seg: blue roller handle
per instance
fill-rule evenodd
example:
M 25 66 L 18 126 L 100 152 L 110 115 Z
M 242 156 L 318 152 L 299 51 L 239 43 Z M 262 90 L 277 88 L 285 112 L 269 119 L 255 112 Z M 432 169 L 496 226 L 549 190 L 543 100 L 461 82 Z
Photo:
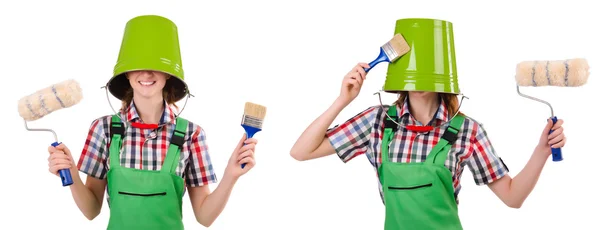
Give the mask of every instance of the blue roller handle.
M 248 139 L 254 137 L 252 136 L 258 132 L 262 130 L 255 127 L 244 125 L 242 125 L 246 133 L 246 138 Z M 245 167 L 246 163 L 243 163 L 241 166 L 242 170 Z M 244 145 L 246 145 L 245 142 Z
M 552 148 L 552 159 L 554 162 L 558 162 L 563 160 L 561 148 Z M 557 121 L 558 120 L 556 116 L 555 116 L 553 117 L 552 118 L 553 123 L 554 125 Z M 549 133 L 550 134 L 554 131 L 551 129 Z
M 370 70 L 378 64 L 382 62 L 390 62 L 389 58 L 388 57 L 385 53 L 385 52 L 381 46 L 380 48 L 380 52 L 378 57 L 373 61 L 369 63 L 369 68 L 365 68 L 364 71 L 368 73 Z
M 72 178 L 69 169 L 62 169 L 58 171 L 60 172 L 59 173 L 62 183 L 63 186 L 69 186 L 73 184 Z M 55 142 L 51 144 L 53 147 L 57 147 L 61 143 Z

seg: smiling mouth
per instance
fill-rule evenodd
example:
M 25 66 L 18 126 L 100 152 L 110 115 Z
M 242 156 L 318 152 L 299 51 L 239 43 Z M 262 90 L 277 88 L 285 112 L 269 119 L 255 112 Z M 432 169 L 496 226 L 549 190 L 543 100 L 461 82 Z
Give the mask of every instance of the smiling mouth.
M 139 84 L 143 86 L 151 86 L 155 84 L 157 82 L 155 81 L 138 81 Z

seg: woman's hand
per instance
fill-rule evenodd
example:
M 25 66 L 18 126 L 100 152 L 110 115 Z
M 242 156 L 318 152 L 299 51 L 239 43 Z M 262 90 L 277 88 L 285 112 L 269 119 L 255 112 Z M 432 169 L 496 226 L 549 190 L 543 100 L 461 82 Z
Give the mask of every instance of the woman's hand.
M 359 63 L 344 77 L 339 98 L 342 101 L 346 104 L 348 104 L 356 98 L 359 93 L 363 83 L 366 78 L 366 73 L 364 69 L 369 67 L 369 65 L 365 63 Z
M 538 144 L 537 149 L 542 152 L 548 156 L 551 155 L 551 148 L 563 148 L 566 142 L 566 137 L 564 134 L 564 130 L 562 126 L 563 122 L 563 119 L 558 119 L 554 125 L 552 120 L 548 118 L 547 123 L 542 133 Z M 553 132 L 549 133 L 552 128 Z
M 244 134 L 233 152 L 229 160 L 225 173 L 226 174 L 236 179 L 245 174 L 255 166 L 255 158 L 254 160 L 255 147 L 257 143 L 257 140 L 253 138 L 246 140 L 246 134 Z M 245 164 L 244 168 L 241 167 L 242 164 Z
M 49 156 L 48 159 L 48 164 L 50 173 L 55 174 L 53 175 L 59 176 L 58 171 L 62 169 L 69 169 L 71 170 L 75 169 L 76 165 L 73 159 L 70 151 L 67 146 L 61 143 L 58 147 L 49 146 L 48 149 Z

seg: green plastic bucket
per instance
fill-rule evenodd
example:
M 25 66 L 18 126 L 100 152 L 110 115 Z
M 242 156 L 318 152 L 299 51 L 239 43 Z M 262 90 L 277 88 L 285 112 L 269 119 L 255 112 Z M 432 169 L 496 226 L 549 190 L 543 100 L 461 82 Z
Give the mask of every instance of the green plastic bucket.
M 176 89 L 175 96 L 175 100 L 178 101 L 184 97 L 188 92 L 187 85 L 184 80 L 177 27 L 171 20 L 160 16 L 152 15 L 142 15 L 134 18 L 128 21 L 125 28 L 119 53 L 117 62 L 114 67 L 113 76 L 108 83 L 108 89 L 113 96 L 121 100 L 124 96 L 126 92 L 131 86 L 125 76 L 125 73 L 136 70 L 150 70 L 162 72 L 172 76 L 167 82 L 165 87 L 173 87 Z
M 387 92 L 394 93 L 401 91 L 421 91 L 456 94 L 460 93 L 456 68 L 455 54 L 453 32 L 453 27 L 451 22 L 435 19 L 413 18 L 397 20 L 394 34 L 402 34 L 411 48 L 409 52 L 394 62 L 389 64 L 383 90 Z

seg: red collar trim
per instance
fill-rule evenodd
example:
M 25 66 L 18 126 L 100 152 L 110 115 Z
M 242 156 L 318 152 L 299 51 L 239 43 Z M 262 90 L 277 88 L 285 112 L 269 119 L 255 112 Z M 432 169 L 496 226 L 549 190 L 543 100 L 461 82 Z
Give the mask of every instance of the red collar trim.
M 410 131 L 419 132 L 428 132 L 433 130 L 433 127 L 431 126 L 422 126 L 410 125 L 405 127 Z
M 135 122 L 131 122 L 132 127 L 133 127 L 141 129 L 154 129 L 158 128 L 158 124 L 147 124 Z

